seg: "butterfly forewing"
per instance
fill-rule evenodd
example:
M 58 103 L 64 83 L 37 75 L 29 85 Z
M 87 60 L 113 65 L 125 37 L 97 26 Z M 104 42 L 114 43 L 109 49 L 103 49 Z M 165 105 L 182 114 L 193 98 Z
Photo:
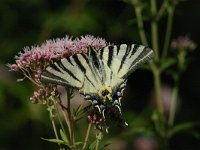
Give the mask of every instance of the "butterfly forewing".
M 134 44 L 130 45 L 122 44 L 118 46 L 114 45 L 115 46 L 108 46 L 103 49 L 103 50 L 99 52 L 100 57 L 104 63 L 105 64 L 110 68 L 113 73 L 114 74 L 120 78 L 126 79 L 129 74 L 131 73 L 141 65 L 153 57 L 153 51 L 150 49 L 141 45 Z
M 41 81 L 45 83 L 50 83 L 73 87 L 79 89 L 81 93 L 85 94 L 86 93 L 88 94 L 93 93 L 97 93 L 98 90 L 102 85 L 103 72 L 98 69 L 103 67 L 98 65 L 101 63 L 97 62 L 93 62 L 99 59 L 97 54 L 96 59 L 93 58 L 95 54 L 91 54 L 91 52 L 87 53 L 89 54 L 78 54 L 65 58 L 64 58 L 59 61 L 55 62 L 46 68 L 43 72 L 41 76 Z
M 88 53 L 89 54 L 78 54 L 79 56 L 78 58 L 82 65 L 82 67 L 86 69 L 84 81 L 83 87 L 79 89 L 81 93 L 86 94 L 88 94 L 93 93 L 91 94 L 97 93 L 97 92 L 102 85 L 103 85 L 103 80 L 102 82 L 103 75 L 102 70 L 99 70 L 102 68 L 101 63 L 99 60 L 97 53 L 92 49 L 90 49 Z
M 76 64 L 72 57 L 68 57 L 68 58 L 61 59 L 61 60 L 54 63 L 47 67 L 43 72 L 41 76 L 41 81 L 45 83 L 50 83 L 59 84 L 67 86 L 72 86 L 76 88 L 80 88 L 83 86 L 84 78 L 84 74 L 79 68 Z

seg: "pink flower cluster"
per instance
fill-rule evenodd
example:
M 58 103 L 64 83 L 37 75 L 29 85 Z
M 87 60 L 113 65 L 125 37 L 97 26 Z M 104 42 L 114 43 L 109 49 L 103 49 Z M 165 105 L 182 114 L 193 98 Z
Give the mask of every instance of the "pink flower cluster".
M 32 97 L 30 97 L 31 102 L 35 104 L 37 103 L 41 103 L 43 104 L 47 103 L 49 98 L 53 96 L 55 99 L 57 96 L 57 99 L 60 95 L 57 90 L 55 86 L 46 86 L 46 87 L 38 89 L 39 90 L 35 91 Z
M 18 71 L 23 73 L 26 77 L 29 76 L 29 78 L 33 78 L 28 75 L 33 74 L 31 73 L 26 73 L 31 71 L 34 72 L 34 80 L 38 81 L 39 78 L 43 69 L 50 63 L 61 59 L 65 57 L 73 55 L 79 53 L 86 53 L 88 49 L 89 45 L 97 50 L 98 50 L 106 46 L 107 46 L 107 42 L 104 39 L 100 38 L 89 35 L 85 35 L 87 36 L 82 36 L 79 38 L 72 39 L 74 38 L 67 36 L 64 38 L 58 38 L 54 40 L 48 40 L 40 46 L 25 47 L 23 51 L 18 54 L 20 55 L 15 57 L 16 61 L 14 64 L 9 65 L 11 71 Z
M 171 44 L 171 47 L 174 49 L 182 49 L 193 50 L 197 47 L 196 43 L 195 43 L 186 36 L 182 36 L 178 37 L 178 38 L 173 40 Z
M 104 39 L 100 38 L 94 38 L 96 37 L 89 35 L 85 35 L 87 36 L 81 36 L 81 38 L 77 38 L 73 41 L 73 45 L 72 50 L 76 53 L 80 53 L 85 52 L 83 53 L 87 52 L 89 46 L 90 46 L 96 49 L 97 50 L 98 50 L 108 45 L 108 44 Z
M 105 123 L 103 118 L 102 117 L 102 116 L 99 112 L 97 108 L 93 107 L 95 108 L 92 108 L 92 109 L 88 111 L 88 117 L 89 121 L 95 125 L 97 128 L 99 125 L 100 129 L 104 123 Z

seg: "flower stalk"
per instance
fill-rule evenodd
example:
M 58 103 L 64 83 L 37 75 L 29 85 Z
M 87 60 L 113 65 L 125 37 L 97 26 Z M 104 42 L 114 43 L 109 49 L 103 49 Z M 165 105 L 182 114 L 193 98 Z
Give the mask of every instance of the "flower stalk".
M 68 122 L 69 126 L 68 125 L 69 130 L 70 140 L 70 144 L 73 146 L 75 142 L 74 135 L 73 124 L 73 120 L 74 122 L 73 117 L 71 111 L 71 99 L 73 96 L 73 90 L 71 89 L 66 88 L 67 94 L 67 98 L 68 98 L 67 102 L 67 106 L 66 110 L 68 115 L 67 114 L 68 118 Z
M 176 111 L 177 106 L 178 94 L 178 85 L 176 84 L 173 88 L 172 93 L 170 105 L 170 109 L 169 116 L 168 124 L 171 128 L 174 124 L 174 122 Z
M 88 141 L 89 136 L 91 129 L 92 123 L 90 121 L 88 124 L 86 135 L 84 141 L 84 143 L 82 149 L 83 150 L 86 148 Z
M 168 10 L 167 25 L 166 30 L 164 43 L 162 56 L 162 60 L 164 60 L 166 58 L 170 44 L 171 35 L 172 33 L 172 29 L 174 14 L 175 6 L 172 6 L 167 9 Z
M 186 57 L 189 51 L 196 48 L 196 44 L 192 41 L 186 36 L 185 37 L 181 37 L 171 42 L 172 30 L 174 16 L 175 8 L 179 1 L 172 1 L 164 0 L 161 5 L 155 0 L 150 0 L 150 6 L 151 18 L 150 22 L 151 32 L 151 44 L 153 51 L 154 49 L 155 57 L 154 62 L 149 63 L 153 76 L 155 94 L 156 108 L 158 115 L 154 115 L 154 125 L 155 131 L 159 136 L 163 144 L 159 145 L 163 149 L 167 149 L 168 145 L 168 140 L 167 134 L 174 126 L 174 122 L 176 115 L 177 104 L 179 88 L 179 78 L 185 70 L 187 65 L 187 61 Z M 169 68 L 169 75 L 173 78 L 174 82 L 174 87 L 173 85 L 170 104 L 168 121 L 164 113 L 164 97 L 162 97 L 161 88 L 162 80 L 161 75 Z M 143 27 L 142 12 L 141 5 L 145 5 L 145 1 L 143 4 L 141 1 L 133 1 L 139 3 L 134 3 L 136 16 L 141 40 L 144 45 L 148 45 L 146 38 L 144 26 Z M 166 29 L 162 52 L 159 48 L 159 43 L 158 24 L 161 18 L 165 13 L 167 14 L 166 25 Z M 176 58 L 169 58 L 168 54 L 170 47 L 170 41 L 171 43 L 171 47 L 174 51 Z M 171 70 L 171 66 L 177 67 L 176 71 Z M 157 3 L 160 7 L 157 11 Z
M 53 128 L 56 139 L 59 140 L 59 136 L 58 135 L 57 130 L 54 119 L 52 118 L 54 117 L 51 117 L 51 121 Z M 59 142 L 58 145 L 60 146 Z
M 159 53 L 158 38 L 158 27 L 157 22 L 155 16 L 156 18 L 157 11 L 156 0 L 152 0 L 150 1 L 151 9 L 152 16 L 151 27 L 151 33 L 152 47 L 155 53 L 155 60 L 158 61 L 159 59 Z
M 140 38 L 143 45 L 148 46 L 147 38 L 146 37 L 144 28 L 143 21 L 142 17 L 141 12 L 142 11 L 140 6 L 136 6 L 135 9 L 135 10 L 137 21 L 139 32 Z
M 101 131 L 96 135 L 96 145 L 95 150 L 99 150 L 99 146 L 100 142 L 103 137 L 103 135 Z
M 161 96 L 161 73 L 158 68 L 155 68 L 153 71 L 154 83 L 155 88 L 156 102 L 158 111 L 162 116 L 164 112 L 163 109 L 163 104 Z

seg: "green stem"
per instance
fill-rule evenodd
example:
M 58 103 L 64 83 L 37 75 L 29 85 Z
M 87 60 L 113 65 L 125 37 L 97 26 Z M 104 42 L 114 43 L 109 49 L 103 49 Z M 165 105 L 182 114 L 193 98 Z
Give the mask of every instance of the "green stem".
M 52 116 L 50 116 L 51 118 L 51 120 L 54 132 L 56 139 L 59 140 L 59 139 L 56 127 L 54 120 Z M 59 142 L 58 145 L 60 148 L 61 150 L 60 144 Z M 50 115 L 51 115 L 51 114 L 50 113 Z
M 62 102 L 59 103 L 61 108 L 61 110 L 63 114 L 63 116 L 68 127 L 69 135 L 69 140 L 70 146 L 74 146 L 75 141 L 74 137 L 73 124 L 73 119 L 71 115 L 70 99 L 72 98 L 72 92 L 69 91 L 69 89 L 66 89 L 67 93 L 67 107 L 65 107 L 62 103 Z
M 161 20 L 160 19 L 163 15 L 165 11 L 167 4 L 167 0 L 164 0 L 157 14 L 156 15 L 156 19 L 155 17 L 156 21 L 157 21 Z
M 72 93 L 71 89 L 67 89 L 66 87 L 68 102 L 67 100 L 67 109 L 69 125 L 68 127 L 69 127 L 70 140 L 70 144 L 73 146 L 75 142 L 74 136 L 73 125 L 73 118 L 71 114 L 71 102 L 70 104 L 71 100 L 73 91 Z
M 151 33 L 152 47 L 155 53 L 155 60 L 157 60 L 158 62 L 159 57 L 159 53 L 158 38 L 158 28 L 156 20 L 154 17 L 156 16 L 157 10 L 156 4 L 156 0 L 151 0 L 151 11 L 153 18 L 153 20 L 151 22 Z
M 91 129 L 91 125 L 93 124 L 89 123 L 88 126 L 86 134 L 84 141 L 84 146 L 83 144 L 82 150 L 84 150 L 86 148 L 89 136 L 89 134 Z
M 156 68 L 153 70 L 154 79 L 154 83 L 155 89 L 156 100 L 157 108 L 160 114 L 163 115 L 163 105 L 161 95 L 161 77 L 160 79 L 161 74 L 159 70 Z
M 72 119 L 74 118 L 71 118 L 71 136 L 72 140 L 72 144 L 73 146 L 75 142 L 74 129 L 74 121 Z
M 180 72 L 183 72 L 186 65 L 185 65 L 186 51 L 184 49 L 180 49 L 183 50 L 179 52 L 178 57 L 178 68 Z
M 169 126 L 173 126 L 174 121 L 176 112 L 177 101 L 178 97 L 178 85 L 176 84 L 173 89 L 172 92 L 172 94 L 170 106 L 169 118 L 168 122 Z
M 100 131 L 101 132 L 97 135 L 96 136 L 96 141 L 97 139 L 96 144 L 95 150 L 99 150 L 99 145 L 102 138 L 102 132 Z
M 166 30 L 164 43 L 163 47 L 162 60 L 164 60 L 167 55 L 168 49 L 169 49 L 170 41 L 171 37 L 172 29 L 174 14 L 174 6 L 170 6 L 172 7 L 168 8 L 168 12 L 167 25 Z
M 72 138 L 71 133 L 71 125 L 70 120 L 68 114 L 65 112 L 64 107 L 63 109 L 61 105 L 61 110 L 63 114 L 65 121 L 68 127 L 69 135 L 69 140 L 71 145 L 72 141 L 71 143 L 71 136 Z
M 59 136 L 58 135 L 56 126 L 54 121 L 55 115 L 53 114 L 53 110 L 57 109 L 56 108 L 56 105 L 55 100 L 57 99 L 55 99 L 51 96 L 48 102 L 47 101 L 47 105 L 48 109 L 47 109 L 49 112 L 50 117 L 53 128 L 54 133 L 57 140 L 59 140 Z M 58 144 L 61 150 L 60 144 L 59 142 Z
M 59 122 L 63 132 L 64 132 L 64 133 L 66 136 L 66 132 L 64 126 L 62 122 L 58 108 L 57 106 L 56 108 L 57 114 Z
M 143 45 L 148 46 L 147 38 L 146 38 L 143 22 L 141 12 L 141 7 L 140 6 L 136 6 L 135 9 L 136 14 L 137 22 L 138 25 L 140 38 Z
M 56 127 L 54 120 L 55 119 L 51 119 L 52 124 L 55 135 L 56 139 L 59 140 L 59 139 Z

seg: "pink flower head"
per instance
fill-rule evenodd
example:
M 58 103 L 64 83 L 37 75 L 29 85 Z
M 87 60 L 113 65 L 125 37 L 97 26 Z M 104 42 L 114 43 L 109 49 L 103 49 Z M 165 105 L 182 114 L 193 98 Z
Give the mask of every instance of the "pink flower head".
M 9 66 L 11 71 L 18 71 L 24 74 L 24 76 L 30 79 L 33 78 L 33 81 L 37 81 L 35 82 L 39 83 L 39 79 L 42 71 L 47 65 L 55 61 L 57 61 L 65 57 L 73 55 L 79 53 L 86 53 L 88 49 L 90 46 L 97 50 L 101 49 L 107 45 L 107 43 L 104 39 L 100 38 L 89 35 L 85 35 L 87 36 L 82 36 L 73 40 L 71 37 L 67 36 L 63 38 L 59 38 L 51 40 L 48 40 L 45 42 L 40 46 L 25 47 L 23 51 L 19 53 L 19 55 L 15 57 L 15 63 L 10 65 Z
M 178 37 L 178 38 L 173 40 L 171 44 L 171 47 L 174 49 L 180 49 L 193 50 L 197 47 L 196 43 L 195 43 L 186 36 L 182 36 Z
M 90 35 L 85 35 L 87 36 L 81 36 L 81 38 L 76 38 L 74 41 L 74 51 L 79 53 L 80 52 L 87 52 L 89 46 L 90 46 L 96 49 L 97 50 L 98 50 L 106 46 L 107 46 L 107 43 L 104 39 L 100 38 L 97 37 L 96 39 L 95 37 Z
M 105 121 L 102 115 L 103 114 L 100 114 L 99 110 L 95 107 L 91 107 L 88 111 L 88 120 L 98 128 L 98 127 L 102 129 L 105 125 Z
M 35 91 L 32 97 L 30 97 L 31 102 L 35 104 L 38 103 L 45 104 L 50 105 L 48 104 L 47 104 L 49 100 L 50 102 L 53 96 L 55 100 L 56 99 L 59 98 L 60 95 L 57 90 L 55 86 L 46 86 L 46 87 L 38 89 L 39 90 Z

